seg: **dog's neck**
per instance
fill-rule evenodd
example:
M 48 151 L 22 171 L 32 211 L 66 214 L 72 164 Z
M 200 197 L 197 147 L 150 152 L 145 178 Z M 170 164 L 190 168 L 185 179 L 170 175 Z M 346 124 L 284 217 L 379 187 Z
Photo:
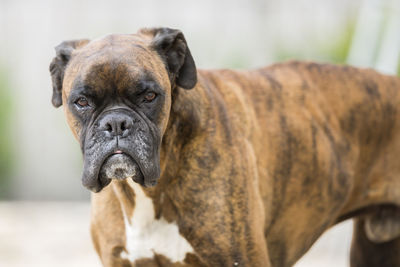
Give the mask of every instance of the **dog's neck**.
M 204 113 L 209 112 L 210 103 L 203 100 L 208 98 L 200 97 L 200 95 L 205 94 L 203 88 L 197 87 L 191 90 L 187 90 L 180 88 L 174 88 L 172 96 L 172 102 L 168 124 L 167 128 L 163 137 L 160 153 L 161 176 L 159 182 L 170 182 L 169 179 L 173 178 L 180 167 L 175 163 L 180 162 L 178 157 L 182 157 L 186 155 L 185 150 L 191 143 L 195 142 L 195 139 L 201 135 L 205 134 L 204 130 L 208 122 L 201 119 L 205 117 Z M 206 115 L 210 117 L 211 113 Z

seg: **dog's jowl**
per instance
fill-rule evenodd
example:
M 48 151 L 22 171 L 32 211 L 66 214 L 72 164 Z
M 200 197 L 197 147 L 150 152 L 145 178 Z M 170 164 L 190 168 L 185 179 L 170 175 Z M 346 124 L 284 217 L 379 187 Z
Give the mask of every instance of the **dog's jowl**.
M 136 34 L 107 36 L 100 39 L 67 41 L 56 47 L 56 55 L 50 66 L 53 85 L 53 106 L 63 106 L 70 129 L 81 146 L 84 161 L 82 184 L 93 192 L 91 232 L 95 248 L 104 266 L 291 266 L 304 254 L 324 231 L 342 220 L 354 217 L 355 227 L 350 258 L 351 266 L 400 266 L 400 112 L 400 78 L 380 74 L 372 70 L 308 62 L 289 62 L 249 71 L 227 70 L 197 70 L 186 40 L 180 31 L 166 28 L 142 29 Z

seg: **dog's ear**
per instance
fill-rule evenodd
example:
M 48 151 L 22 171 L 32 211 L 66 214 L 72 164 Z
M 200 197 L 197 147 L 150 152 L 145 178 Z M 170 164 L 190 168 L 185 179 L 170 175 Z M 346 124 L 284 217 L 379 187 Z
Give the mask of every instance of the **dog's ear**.
M 144 34 L 151 34 L 153 37 L 151 45 L 159 54 L 165 63 L 170 76 L 171 82 L 175 82 L 179 86 L 186 89 L 191 89 L 197 84 L 197 75 L 195 63 L 189 49 L 183 33 L 179 30 L 167 28 L 155 28 L 151 29 L 142 29 L 140 32 Z
M 67 65 L 71 57 L 74 50 L 79 48 L 87 44 L 90 40 L 82 39 L 84 40 L 79 40 L 65 41 L 55 47 L 56 55 L 51 62 L 49 69 L 51 74 L 53 90 L 52 103 L 54 107 L 58 107 L 62 105 L 62 85 L 64 76 L 64 72 Z

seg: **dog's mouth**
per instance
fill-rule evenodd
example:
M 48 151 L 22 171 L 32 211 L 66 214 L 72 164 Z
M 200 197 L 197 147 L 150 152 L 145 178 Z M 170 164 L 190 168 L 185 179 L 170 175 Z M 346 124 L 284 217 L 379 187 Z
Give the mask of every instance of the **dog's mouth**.
M 131 178 L 136 182 L 142 185 L 144 184 L 144 177 L 140 168 L 138 164 L 134 161 L 132 157 L 125 153 L 117 149 L 115 152 L 106 158 L 100 168 L 98 180 L 103 187 L 109 184 L 113 179 L 120 180 Z

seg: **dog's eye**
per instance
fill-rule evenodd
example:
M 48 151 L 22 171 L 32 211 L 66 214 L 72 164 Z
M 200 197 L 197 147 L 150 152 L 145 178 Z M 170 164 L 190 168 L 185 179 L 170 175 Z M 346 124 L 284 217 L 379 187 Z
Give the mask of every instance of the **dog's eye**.
M 152 92 L 149 92 L 145 94 L 144 98 L 145 102 L 152 102 L 156 97 L 157 96 L 156 93 Z
M 87 99 L 83 97 L 81 97 L 77 100 L 76 100 L 75 104 L 76 104 L 80 107 L 87 107 L 89 104 Z

